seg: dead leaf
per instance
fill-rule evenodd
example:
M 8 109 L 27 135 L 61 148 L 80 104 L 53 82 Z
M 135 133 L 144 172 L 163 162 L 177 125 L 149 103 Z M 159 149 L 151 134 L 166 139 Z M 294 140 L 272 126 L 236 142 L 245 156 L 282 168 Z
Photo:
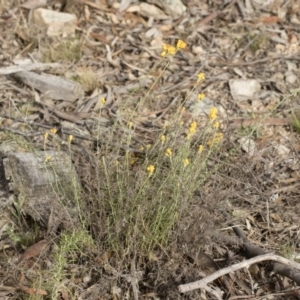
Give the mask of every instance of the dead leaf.
M 110 43 L 104 35 L 101 35 L 97 33 L 91 32 L 90 31 L 90 36 L 96 40 L 106 44 L 111 45 Z
M 18 265 L 23 261 L 33 257 L 35 257 L 41 254 L 43 250 L 47 247 L 49 241 L 44 239 L 26 249 L 26 250 L 20 257 L 17 264 Z
M 281 18 L 280 18 L 277 16 L 267 16 L 269 17 L 264 17 L 260 18 L 260 21 L 265 24 L 273 24 L 282 22 Z
M 102 264 L 108 262 L 109 258 L 110 258 L 111 254 L 110 252 L 105 252 L 105 253 L 98 257 L 97 257 L 96 261 L 98 262 L 96 263 Z
M 30 295 L 47 295 L 47 292 L 45 290 L 39 289 L 31 288 L 24 286 L 19 286 L 19 289 L 26 293 Z
M 60 289 L 61 297 L 62 299 L 65 300 L 69 300 L 69 298 L 68 291 L 65 289 L 61 290 Z

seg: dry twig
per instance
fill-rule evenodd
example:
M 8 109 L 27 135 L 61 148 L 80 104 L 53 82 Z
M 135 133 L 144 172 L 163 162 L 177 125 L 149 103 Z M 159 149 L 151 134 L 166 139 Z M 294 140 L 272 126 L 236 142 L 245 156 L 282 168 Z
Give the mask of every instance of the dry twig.
M 197 289 L 201 288 L 207 290 L 207 284 L 222 276 L 227 274 L 249 266 L 256 263 L 268 260 L 275 261 L 293 268 L 300 270 L 300 264 L 289 260 L 280 256 L 270 253 L 262 255 L 260 255 L 255 257 L 233 265 L 226 268 L 220 270 L 200 280 L 190 283 L 182 285 L 179 285 L 179 291 L 183 293 Z

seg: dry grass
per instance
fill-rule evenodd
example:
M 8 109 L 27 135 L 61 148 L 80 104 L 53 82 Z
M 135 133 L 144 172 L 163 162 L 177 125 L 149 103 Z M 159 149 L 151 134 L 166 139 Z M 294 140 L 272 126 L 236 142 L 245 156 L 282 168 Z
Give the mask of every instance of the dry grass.
M 99 136 L 94 155 L 96 167 L 93 171 L 93 178 L 83 179 L 91 191 L 87 196 L 92 206 L 92 222 L 91 227 L 93 232 L 101 232 L 101 239 L 106 241 L 107 248 L 122 256 L 137 253 L 142 256 L 158 248 L 163 248 L 175 238 L 173 230 L 182 214 L 189 206 L 189 202 L 195 192 L 207 178 L 218 166 L 208 167 L 207 160 L 218 148 L 222 140 L 223 136 L 219 129 L 218 112 L 216 108 L 211 109 L 204 126 L 200 128 L 196 121 L 191 120 L 187 123 L 183 122 L 184 106 L 188 97 L 174 108 L 168 124 L 161 130 L 155 133 L 155 137 L 152 144 L 148 144 L 144 141 L 140 141 L 139 151 L 128 151 L 135 141 L 134 137 L 139 130 L 135 117 L 150 97 L 152 87 L 159 82 L 163 72 L 155 80 L 152 86 L 130 114 L 124 114 L 122 121 L 123 133 L 116 139 L 114 130 L 103 139 L 101 139 L 101 127 L 95 129 Z M 166 56 L 154 67 L 154 72 L 159 65 L 164 71 L 171 62 L 173 56 L 181 49 L 171 46 L 165 46 L 162 56 Z M 197 90 L 199 83 L 205 79 L 203 74 L 199 74 L 198 78 L 194 78 L 194 86 L 192 90 Z M 131 99 L 127 99 L 123 104 L 125 112 Z M 199 101 L 203 100 L 203 95 L 199 95 Z M 121 112 L 123 107 L 118 107 Z

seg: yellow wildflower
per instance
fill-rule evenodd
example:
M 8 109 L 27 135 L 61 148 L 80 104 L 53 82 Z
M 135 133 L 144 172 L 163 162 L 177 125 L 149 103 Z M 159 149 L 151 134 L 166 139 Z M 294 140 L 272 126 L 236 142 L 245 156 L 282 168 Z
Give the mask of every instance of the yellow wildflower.
M 199 93 L 197 97 L 199 101 L 201 101 L 205 98 L 205 94 L 204 93 L 200 93 L 200 95 Z
M 183 49 L 187 47 L 185 46 L 187 46 L 185 42 L 179 39 L 176 46 L 177 49 Z
M 204 81 L 205 79 L 205 74 L 204 73 L 200 73 L 197 75 L 198 81 L 199 82 L 200 81 Z
M 133 126 L 133 122 L 131 121 L 128 122 L 128 127 L 131 129 Z
M 100 101 L 103 106 L 106 102 L 106 99 L 102 97 L 100 100 Z
M 166 44 L 165 44 L 161 47 L 163 48 L 163 52 L 161 54 L 162 57 L 164 57 L 168 55 L 174 56 L 176 53 L 176 48 L 170 45 Z
M 51 128 L 49 131 L 54 134 L 56 134 L 58 130 L 57 128 Z
M 223 138 L 223 133 L 220 132 L 215 134 L 215 139 L 219 141 L 221 141 Z
M 73 135 L 69 135 L 68 138 L 68 142 L 71 143 L 72 142 L 74 138 Z
M 204 147 L 201 143 L 201 145 L 199 145 L 198 150 L 199 153 L 202 153 L 204 149 Z
M 165 141 L 166 140 L 166 136 L 164 135 L 163 134 L 160 138 L 160 139 L 162 143 L 162 145 Z
M 222 141 L 223 137 L 223 133 L 219 132 L 220 133 L 216 133 L 213 138 L 208 141 L 207 144 L 210 147 L 214 146 L 216 144 L 220 143 Z
M 216 119 L 217 118 L 218 110 L 216 107 L 212 107 L 210 110 L 209 115 L 209 119 L 212 120 Z
M 49 162 L 50 161 L 52 157 L 48 155 L 45 157 L 45 163 Z
M 185 166 L 186 166 L 190 164 L 189 158 L 188 160 L 187 158 L 183 160 L 184 167 Z
M 45 132 L 44 137 L 45 140 L 48 138 L 49 134 L 48 132 Z
M 196 131 L 197 126 L 197 122 L 193 121 L 195 122 L 192 122 L 189 128 L 189 131 L 187 135 L 187 136 L 188 141 L 191 137 Z
M 130 164 L 133 165 L 134 165 L 137 160 L 136 158 L 130 158 Z
M 176 53 L 176 48 L 170 45 L 167 45 L 166 49 L 164 49 L 168 52 L 167 53 L 171 55 L 175 55 Z
M 167 157 L 171 157 L 172 153 L 172 150 L 169 148 L 167 148 L 165 152 L 165 154 Z
M 216 120 L 213 124 L 213 128 L 218 129 L 220 125 L 221 124 L 217 121 Z
M 153 173 L 154 173 L 155 169 L 154 165 L 149 165 L 147 168 L 147 170 L 149 174 L 150 177 Z
M 194 133 L 196 132 L 197 124 L 197 122 L 195 121 L 193 122 L 192 122 L 189 128 L 189 133 L 193 134 Z

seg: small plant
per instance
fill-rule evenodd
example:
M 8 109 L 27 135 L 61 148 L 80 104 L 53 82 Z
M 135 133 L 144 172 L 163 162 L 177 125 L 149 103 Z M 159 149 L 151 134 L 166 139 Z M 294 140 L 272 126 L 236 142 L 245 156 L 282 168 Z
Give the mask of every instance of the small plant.
M 294 109 L 292 110 L 291 123 L 293 127 L 296 132 L 300 133 L 300 110 L 298 109 Z M 289 94 L 284 97 L 283 101 L 288 100 L 292 98 L 297 97 L 300 93 L 300 88 L 299 88 L 291 91 L 290 94 Z
M 94 242 L 87 231 L 79 228 L 79 229 L 72 232 L 71 233 L 63 232 L 60 238 L 59 242 L 52 253 L 51 257 L 52 263 L 52 267 L 49 271 L 49 279 L 47 285 L 49 289 L 51 295 L 51 299 L 60 299 L 59 294 L 62 288 L 67 289 L 63 284 L 62 281 L 69 276 L 67 269 L 68 265 L 76 263 L 81 257 L 84 257 L 94 249 Z
M 293 111 L 292 118 L 292 125 L 295 131 L 299 133 L 300 135 L 300 111 L 295 111 L 294 113 Z
M 60 61 L 73 62 L 79 61 L 81 57 L 82 53 L 81 49 L 82 47 L 82 42 L 77 38 L 69 38 L 65 39 L 61 39 L 55 40 L 55 38 L 52 42 L 47 39 L 44 41 L 42 41 L 40 47 L 42 51 L 43 57 L 45 62 L 56 62 Z
M 250 38 L 250 48 L 253 53 L 261 49 L 266 48 L 269 42 L 269 38 L 266 36 L 261 34 L 256 36 L 254 35 L 250 35 L 249 40 Z
M 122 115 L 124 130 L 128 134 L 122 134 L 115 140 L 113 132 L 105 141 L 101 140 L 101 150 L 98 155 L 97 173 L 98 183 L 98 193 L 91 202 L 96 203 L 97 211 L 104 212 L 102 220 L 105 224 L 107 246 L 117 253 L 149 253 L 158 247 L 165 247 L 169 242 L 175 227 L 182 213 L 188 206 L 190 200 L 195 192 L 215 169 L 207 167 L 207 159 L 218 149 L 224 135 L 219 131 L 218 109 L 214 106 L 210 111 L 205 127 L 199 127 L 196 119 L 184 124 L 183 117 L 186 102 L 192 94 L 205 79 L 205 75 L 201 72 L 195 79 L 195 84 L 184 100 L 175 107 L 166 126 L 156 134 L 156 138 L 151 145 L 143 145 L 140 149 L 141 153 L 127 151 L 135 140 L 134 136 L 138 131 L 135 124 L 135 116 L 151 96 L 153 87 L 160 82 L 160 79 L 171 62 L 175 54 L 187 45 L 182 41 L 178 41 L 177 46 L 163 45 L 162 58 L 150 72 L 154 72 L 158 67 L 161 71 L 149 89 L 130 113 Z M 203 93 L 198 93 L 197 100 L 201 101 L 206 97 Z M 130 99 L 123 102 L 128 112 Z M 123 111 L 121 106 L 118 111 Z
M 94 72 L 91 68 L 83 67 L 79 69 L 78 68 L 77 73 L 78 74 L 74 79 L 74 80 L 80 83 L 85 91 L 87 92 L 91 92 L 94 90 L 98 87 L 99 87 L 99 82 Z
M 284 257 L 289 259 L 293 257 L 292 256 L 295 254 L 295 250 L 294 247 L 292 243 L 292 241 L 289 241 L 287 242 L 280 247 L 280 252 Z

